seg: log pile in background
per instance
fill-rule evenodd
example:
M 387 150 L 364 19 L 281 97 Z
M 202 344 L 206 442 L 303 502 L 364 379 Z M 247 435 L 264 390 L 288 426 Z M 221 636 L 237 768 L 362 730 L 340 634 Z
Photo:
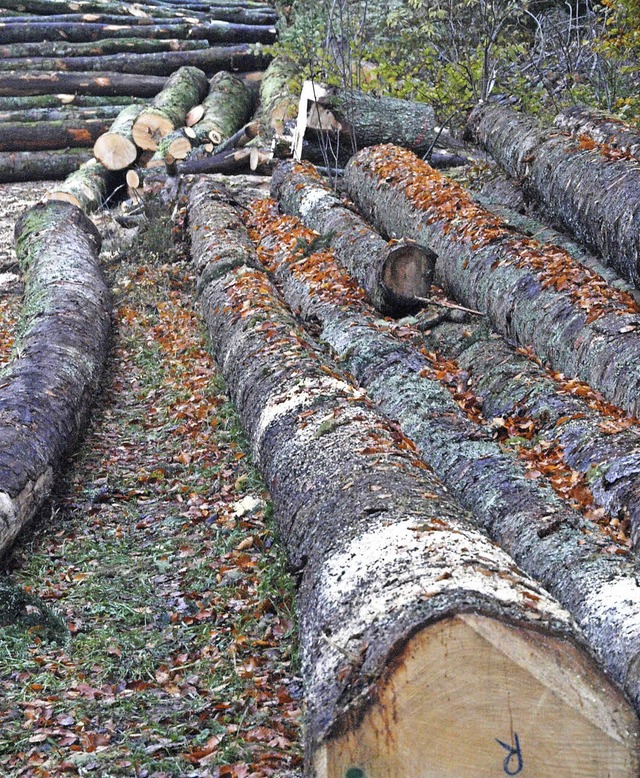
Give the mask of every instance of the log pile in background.
M 509 108 L 488 104 L 475 108 L 468 121 L 468 127 L 478 142 L 513 176 L 519 178 L 527 196 L 541 206 L 548 218 L 572 232 L 577 239 L 598 253 L 623 277 L 640 287 L 640 169 L 628 153 L 605 144 L 599 144 L 586 134 L 575 137 L 559 134 L 557 130 L 540 128 L 534 120 Z
M 426 762 L 436 774 L 477 775 L 501 770 L 507 756 L 495 743 L 504 727 L 508 743 L 518 730 L 532 746 L 525 757 L 533 772 L 543 772 L 551 763 L 559 774 L 570 774 L 578 759 L 580 775 L 597 775 L 615 763 L 622 776 L 638 770 L 637 721 L 621 697 L 593 673 L 563 611 L 479 531 L 397 431 L 332 364 L 323 359 L 281 303 L 259 262 L 242 224 L 243 216 L 220 197 L 198 184 L 190 196 L 191 239 L 203 308 L 218 360 L 251 441 L 255 458 L 270 488 L 290 562 L 302 574 L 299 598 L 303 665 L 308 701 L 307 774 L 319 776 L 361 774 L 362 770 L 400 775 L 423 774 Z M 536 725 L 527 726 L 530 709 L 537 709 Z

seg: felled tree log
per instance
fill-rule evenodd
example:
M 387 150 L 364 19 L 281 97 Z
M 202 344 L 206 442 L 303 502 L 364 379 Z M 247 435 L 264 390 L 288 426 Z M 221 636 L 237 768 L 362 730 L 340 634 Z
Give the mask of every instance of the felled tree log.
M 178 160 L 183 160 L 191 154 L 193 138 L 188 135 L 189 128 L 177 128 L 166 135 L 159 141 L 156 151 L 145 167 L 151 169 L 165 166 L 170 167 Z
M 48 121 L 25 123 L 0 123 L 0 152 L 19 151 L 92 147 L 97 138 L 109 128 L 109 119 L 86 119 L 72 121 L 66 120 Z
M 591 271 L 575 262 L 568 253 L 556 246 L 545 246 L 520 234 L 476 204 L 464 190 L 406 150 L 386 145 L 363 150 L 348 163 L 344 177 L 350 196 L 387 236 L 411 238 L 437 251 L 436 279 L 454 299 L 466 306 L 486 313 L 495 329 L 510 340 L 533 349 L 538 356 L 556 370 L 585 381 L 612 402 L 636 415 L 640 410 L 640 342 L 636 334 L 640 323 L 639 308 L 631 296 L 613 289 Z
M 640 170 L 626 159 L 618 159 L 621 153 L 604 146 L 599 146 L 589 138 L 575 139 L 540 129 L 533 120 L 510 109 L 493 105 L 486 105 L 475 108 L 467 124 L 481 145 L 512 175 L 520 179 L 526 196 L 538 202 L 551 219 L 567 229 L 636 286 L 640 286 L 640 208 L 638 196 L 640 189 Z
M 160 139 L 174 129 L 183 125 L 186 115 L 191 108 L 201 102 L 207 92 L 208 82 L 205 73 L 195 67 L 183 67 L 173 73 L 167 80 L 163 89 L 154 99 L 149 107 L 145 108 L 134 123 L 132 131 L 133 140 L 140 149 L 155 150 Z
M 94 75 L 76 72 L 0 72 L 0 96 L 21 96 L 83 92 L 85 95 L 153 97 L 163 88 L 166 78 L 148 75 L 141 79 L 137 74 L 105 72 Z
M 640 161 L 640 131 L 634 128 L 617 118 L 603 114 L 585 106 L 572 106 L 562 110 L 554 119 L 554 125 L 558 128 L 576 135 L 586 135 L 597 143 L 612 147 Z
M 241 148 L 239 149 L 230 149 L 214 154 L 193 158 L 188 158 L 176 166 L 177 172 L 184 175 L 189 174 L 217 173 L 227 174 L 250 173 L 250 148 Z
M 87 149 L 66 149 L 62 151 L 28 152 L 12 152 L 0 153 L 0 182 L 4 183 L 9 182 L 63 179 L 78 168 L 82 164 L 92 158 L 92 153 Z
M 131 37 L 129 38 L 111 38 L 85 43 L 81 42 L 73 43 L 59 41 L 15 44 L 0 46 L 0 64 L 3 70 L 16 69 L 30 69 L 29 60 L 34 57 L 37 69 L 43 69 L 37 65 L 42 58 L 57 57 L 55 58 L 110 55 L 123 52 L 146 53 L 157 51 L 180 51 L 204 49 L 208 43 L 202 40 L 160 39 L 141 37 Z M 6 63 L 14 63 L 10 68 Z M 54 70 L 64 68 L 50 67 Z
M 92 108 L 108 110 L 115 106 L 120 110 L 124 107 L 123 103 L 137 103 L 141 104 L 145 102 L 144 98 L 129 96 L 124 102 L 121 96 L 92 96 L 61 93 L 57 94 L 48 94 L 24 96 L 0 96 L 0 111 L 14 111 L 23 112 L 33 110 L 41 110 L 49 108 L 61 110 L 67 108 L 72 111 L 78 108 Z
M 0 549 L 4 552 L 41 506 L 51 490 L 55 475 L 80 434 L 99 383 L 107 353 L 110 322 L 110 297 L 98 263 L 100 238 L 93 224 L 76 208 L 66 203 L 46 203 L 27 210 L 16 224 L 16 251 L 25 279 L 25 297 L 22 311 L 21 330 L 14 357 L 3 370 L 0 405 Z
M 209 75 L 223 69 L 247 71 L 260 69 L 266 65 L 267 56 L 253 50 L 250 44 L 241 44 L 236 46 L 220 47 L 207 47 L 198 50 L 174 51 L 159 51 L 148 53 L 120 53 L 101 56 L 74 56 L 59 58 L 38 57 L 30 58 L 7 58 L 0 61 L 0 71 L 13 71 L 19 69 L 34 71 L 89 72 L 105 72 L 148 75 L 163 75 L 168 76 L 180 67 L 187 66 L 202 68 Z
M 29 0 L 28 10 L 32 13 L 46 15 L 52 15 L 68 13 L 81 13 L 85 14 L 98 13 L 138 16 L 180 17 L 186 15 L 197 17 L 205 17 L 203 13 L 194 9 L 187 14 L 178 6 L 155 6 L 142 3 L 131 4 L 114 0 L 98 0 L 94 3 L 90 0 Z M 3 0 L 4 7 L 10 10 L 26 11 L 23 0 Z
M 250 204 L 252 234 L 258 242 L 259 255 L 273 274 L 287 303 L 301 315 L 387 416 L 397 421 L 453 495 L 463 504 L 525 571 L 541 582 L 575 616 L 600 659 L 638 705 L 640 701 L 640 675 L 636 669 L 640 658 L 640 591 L 636 561 L 629 558 L 626 549 L 566 507 L 549 489 L 528 480 L 524 469 L 499 447 L 485 428 L 471 421 L 439 382 L 429 357 L 392 335 L 363 301 L 360 293 L 326 250 L 305 258 L 297 247 L 298 240 L 314 236 L 293 219 L 282 218 L 264 202 Z M 624 603 L 616 595 L 616 591 L 625 591 Z M 609 600 L 616 605 L 603 606 Z
M 625 714 L 606 734 L 593 716 L 591 725 L 577 708 L 595 693 L 593 670 L 576 649 L 562 612 L 471 524 L 466 515 L 416 457 L 411 446 L 332 365 L 319 358 L 315 347 L 299 330 L 258 263 L 236 211 L 197 185 L 189 196 L 192 251 L 198 274 L 203 310 L 217 358 L 248 435 L 255 458 L 267 482 L 291 565 L 300 571 L 299 607 L 303 673 L 307 695 L 307 775 L 320 776 L 361 774 L 363 765 L 373 774 L 416 775 L 423 773 L 462 775 L 499 770 L 507 757 L 494 741 L 504 727 L 511 745 L 514 731 L 523 735 L 531 708 L 537 710 L 537 727 L 527 728 L 540 749 L 521 756 L 539 773 L 550 752 L 543 733 L 547 731 L 557 765 L 576 764 L 576 738 L 588 751 L 583 774 L 617 760 L 623 775 L 637 769 L 637 746 L 622 730 L 637 732 L 637 724 L 622 701 L 606 686 L 604 711 L 616 703 Z M 551 701 L 540 668 L 552 672 L 554 686 L 560 679 L 557 662 L 581 686 L 578 703 L 563 694 Z M 447 723 L 453 719 L 469 735 L 462 741 Z M 455 696 L 461 678 L 466 694 Z
M 68 202 L 88 213 L 98 208 L 105 203 L 107 197 L 113 188 L 118 177 L 106 168 L 96 160 L 92 158 L 67 177 L 63 182 L 47 192 L 45 201 L 61 201 Z
M 77 107 L 73 105 L 61 105 L 57 107 L 31 108 L 20 110 L 0 110 L 0 122 L 15 123 L 25 123 L 55 121 L 84 121 L 88 119 L 114 119 L 126 105 L 120 104 L 91 107 Z
M 251 115 L 253 104 L 252 96 L 246 85 L 241 79 L 226 71 L 220 71 L 210 80 L 208 93 L 200 106 L 196 106 L 190 113 L 197 109 L 202 108 L 202 116 L 194 125 L 196 139 L 201 143 L 211 142 L 217 146 L 232 135 L 248 121 Z M 187 124 L 192 124 L 188 120 L 187 116 Z
M 257 117 L 264 127 L 263 133 L 267 139 L 274 135 L 292 140 L 297 108 L 298 98 L 292 88 L 292 83 L 298 73 L 297 67 L 293 61 L 283 56 L 278 56 L 267 67 L 260 85 L 260 105 Z
M 131 38 L 160 39 L 191 38 L 195 40 L 205 40 L 211 43 L 272 43 L 276 36 L 275 28 L 271 26 L 239 24 L 213 20 L 205 23 L 193 24 L 172 24 L 165 21 L 151 25 L 135 25 L 133 16 L 128 24 L 105 24 L 86 22 L 79 24 L 75 22 L 60 22 L 54 23 L 41 21 L 42 17 L 37 17 L 37 22 L 21 24 L 9 24 L 0 22 L 0 44 L 28 44 L 46 41 L 71 43 L 96 42 L 106 38 L 113 39 L 127 39 Z
M 311 166 L 292 162 L 283 162 L 275 169 L 272 180 L 272 194 L 279 200 L 284 212 L 301 217 L 306 225 L 321 234 L 319 241 L 325 242 L 335 250 L 338 259 L 364 289 L 375 307 L 383 313 L 396 314 L 418 310 L 423 304 L 418 298 L 427 298 L 430 293 L 436 257 L 432 251 L 415 243 L 403 241 L 389 244 L 335 194 L 329 188 Z
M 127 168 L 136 161 L 138 154 L 138 148 L 134 142 L 132 134 L 133 124 L 143 109 L 142 106 L 133 104 L 123 109 L 107 131 L 98 138 L 93 147 L 94 156 L 106 169 L 115 171 Z

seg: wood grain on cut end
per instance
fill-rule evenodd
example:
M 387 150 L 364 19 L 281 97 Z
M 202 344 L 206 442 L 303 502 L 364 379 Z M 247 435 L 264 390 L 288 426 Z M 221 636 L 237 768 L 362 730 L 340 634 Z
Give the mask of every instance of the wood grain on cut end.
M 385 286 L 399 298 L 409 301 L 413 300 L 417 297 L 428 297 L 430 293 L 434 275 L 436 256 L 434 252 L 427 248 L 411 242 L 401 242 L 391 247 L 384 265 L 382 279 Z
M 96 142 L 93 149 L 94 155 L 108 170 L 122 170 L 135 162 L 138 152 L 136 145 L 130 140 L 121 135 L 114 133 L 104 133 Z
M 160 140 L 166 135 L 174 129 L 173 123 L 168 119 L 162 115 L 151 110 L 144 111 L 134 124 L 132 131 L 133 140 L 140 149 L 147 150 L 155 150 Z
M 501 775 L 561 776 L 565 778 L 594 778 L 638 775 L 638 722 L 620 693 L 605 682 L 590 660 L 568 641 L 474 614 L 462 614 L 438 622 L 415 635 L 396 658 L 379 688 L 378 698 L 359 722 L 352 722 L 316 752 L 314 762 L 316 778 L 399 778 L 494 778 Z

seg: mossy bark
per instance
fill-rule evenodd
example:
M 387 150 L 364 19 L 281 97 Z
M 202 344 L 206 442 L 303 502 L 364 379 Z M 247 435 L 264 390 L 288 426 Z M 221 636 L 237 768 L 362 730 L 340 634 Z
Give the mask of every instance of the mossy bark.
M 68 107 L 72 111 L 76 108 L 94 108 L 99 109 L 117 106 L 119 110 L 124 107 L 123 103 L 137 103 L 141 104 L 145 102 L 144 98 L 129 96 L 124 100 L 121 96 L 96 96 L 76 94 L 53 93 L 47 94 L 24 96 L 0 96 L 0 111 L 18 111 L 43 110 L 50 108 L 56 110 L 62 110 Z
M 73 205 L 58 202 L 37 205 L 25 212 L 16 225 L 16 251 L 25 279 L 25 299 L 20 324 L 20 332 L 11 361 L 3 368 L 0 395 L 0 548 L 4 550 L 11 544 L 22 528 L 35 514 L 51 490 L 55 474 L 81 433 L 94 394 L 99 384 L 107 352 L 110 326 L 110 297 L 98 264 L 100 238 L 93 224 Z
M 278 56 L 267 67 L 260 85 L 260 105 L 257 118 L 263 123 L 265 137 L 271 135 L 292 137 L 298 106 L 298 96 L 292 88 L 292 84 L 298 75 L 298 69 L 293 61 L 283 56 Z
M 202 143 L 213 142 L 216 146 L 231 136 L 250 119 L 253 106 L 253 98 L 245 83 L 239 78 L 226 71 L 222 71 L 214 75 L 210 81 L 208 94 L 203 101 L 204 114 L 202 118 L 194 127 L 198 141 Z
M 535 578 L 569 610 L 581 626 L 598 657 L 640 708 L 640 587 L 637 562 L 595 526 L 567 507 L 547 486 L 540 486 L 526 477 L 524 468 L 500 448 L 486 429 L 471 421 L 435 377 L 429 358 L 405 342 L 401 342 L 373 313 L 330 255 L 317 254 L 304 258 L 296 247 L 296 238 L 307 232 L 291 222 L 280 226 L 282 238 L 275 242 L 276 230 L 269 230 L 269 216 L 260 215 L 256 229 L 259 242 L 286 302 L 310 324 L 321 341 L 328 344 L 339 363 L 349 371 L 386 416 L 396 421 L 459 502 L 472 512 L 476 523 L 486 529 L 529 575 Z M 271 219 L 275 222 L 278 213 L 273 208 Z M 317 275 L 322 274 L 323 284 L 317 284 Z
M 343 727 L 347 728 L 374 699 L 376 686 L 394 656 L 419 629 L 455 613 L 474 612 L 524 628 L 532 626 L 573 639 L 565 612 L 516 569 L 512 561 L 469 522 L 469 518 L 389 422 L 375 410 L 335 366 L 319 356 L 316 347 L 297 326 L 259 264 L 238 212 L 202 182 L 192 189 L 189 207 L 193 258 L 199 278 L 200 298 L 215 354 L 247 432 L 256 461 L 270 489 L 290 564 L 300 571 L 299 609 L 301 628 L 302 667 L 308 702 L 306 737 L 309 767 L 315 751 Z
M 43 59 L 72 57 L 101 56 L 127 52 L 134 53 L 148 53 L 160 51 L 179 51 L 204 49 L 207 45 L 206 41 L 171 39 L 161 39 L 138 37 L 129 38 L 109 38 L 92 42 L 44 42 L 0 45 L 0 66 L 3 70 L 18 69 L 43 69 L 40 65 Z M 55 70 L 63 68 L 52 67 L 47 69 Z
M 540 128 L 535 121 L 510 109 L 494 105 L 486 105 L 475 108 L 468 121 L 470 130 L 481 145 L 512 175 L 520 179 L 526 196 L 540 205 L 549 218 L 569 231 L 580 241 L 601 255 L 617 272 L 636 286 L 640 287 L 640 168 L 608 147 L 600 146 L 590 139 L 566 137 L 556 130 Z
M 125 106 L 125 104 L 118 104 L 90 107 L 78 107 L 73 104 L 67 106 L 60 104 L 55 107 L 38 107 L 10 110 L 0 110 L 0 122 L 15 123 L 27 123 L 65 120 L 70 121 L 75 121 L 91 119 L 106 119 L 113 120 Z
M 633 414 L 640 413 L 640 342 L 636 333 L 640 325 L 640 312 L 634 299 L 622 292 L 610 288 L 605 281 L 574 261 L 568 253 L 558 247 L 542 245 L 520 234 L 476 204 L 458 184 L 451 182 L 407 150 L 385 146 L 362 150 L 347 166 L 345 179 L 350 195 L 368 217 L 388 236 L 412 238 L 437 252 L 436 278 L 452 297 L 464 305 L 486 313 L 493 327 L 502 335 L 522 346 L 528 346 L 554 369 L 584 381 L 614 403 Z
M 72 173 L 60 184 L 48 191 L 45 200 L 68 201 L 87 213 L 97 209 L 103 205 L 114 186 L 117 180 L 117 176 L 102 165 L 96 159 L 92 158 Z

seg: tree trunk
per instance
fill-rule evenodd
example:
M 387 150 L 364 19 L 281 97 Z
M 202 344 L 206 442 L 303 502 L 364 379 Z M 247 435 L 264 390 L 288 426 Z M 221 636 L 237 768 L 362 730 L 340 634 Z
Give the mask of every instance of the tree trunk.
M 183 125 L 188 111 L 195 105 L 199 104 L 207 93 L 208 83 L 206 76 L 201 70 L 193 67 L 183 67 L 173 73 L 167 80 L 163 90 L 156 96 L 149 107 L 142 111 L 133 126 L 132 137 L 137 146 L 142 149 L 155 150 L 160 139 L 174 129 Z
M 583 756 L 575 738 L 589 751 L 580 775 L 596 775 L 615 761 L 625 776 L 638 769 L 637 747 L 623 731 L 637 733 L 636 719 L 611 687 L 595 685 L 593 669 L 580 650 L 563 611 L 475 527 L 434 476 L 416 458 L 411 446 L 332 365 L 318 357 L 317 348 L 301 333 L 259 265 L 237 213 L 200 184 L 192 190 L 189 206 L 192 244 L 204 314 L 218 360 L 250 440 L 255 459 L 267 482 L 291 565 L 301 572 L 299 599 L 302 664 L 307 696 L 307 775 L 324 776 L 361 775 L 363 764 L 371 775 L 493 775 L 506 759 L 494 738 L 510 740 L 514 731 L 541 747 L 526 754 L 533 772 L 541 773 L 550 751 L 541 732 L 548 732 L 560 775 Z M 610 736 L 595 721 L 582 732 L 586 718 L 576 709 L 594 695 L 611 714 L 618 704 L 625 713 L 622 721 L 607 713 Z M 551 702 L 540 667 L 559 681 L 556 662 L 579 687 L 578 701 L 562 694 Z M 525 725 L 531 709 L 537 710 L 536 726 Z M 461 682 L 466 694 L 455 696 Z M 517 668 L 515 651 L 523 660 Z
M 190 174 L 199 174 L 210 173 L 229 174 L 250 173 L 250 148 L 241 148 L 239 149 L 229 149 L 216 154 L 193 158 L 189 158 L 177 165 L 177 172 L 183 175 Z
M 66 149 L 62 151 L 30 152 L 16 152 L 0 153 L 0 182 L 5 183 L 9 182 L 63 179 L 78 168 L 82 164 L 92 158 L 92 153 L 86 149 Z
M 203 114 L 199 121 L 195 123 L 194 128 L 198 142 L 202 143 L 211 142 L 216 146 L 231 136 L 250 119 L 253 106 L 253 101 L 251 93 L 243 81 L 237 77 L 226 71 L 222 71 L 213 76 L 210 82 L 208 94 L 202 103 Z
M 563 110 L 555 117 L 554 124 L 557 128 L 577 136 L 586 135 L 598 144 L 610 146 L 637 160 L 640 160 L 640 131 L 625 123 L 621 120 L 598 112 L 593 109 L 583 106 L 571 106 Z
M 43 22 L 41 17 L 36 17 L 37 21 L 21 24 L 0 22 L 0 44 L 26 44 L 41 42 L 59 42 L 69 43 L 98 42 L 104 39 L 161 39 L 190 38 L 198 40 L 206 40 L 210 43 L 269 43 L 274 41 L 276 36 L 275 28 L 271 26 L 238 24 L 214 20 L 205 23 L 191 24 L 172 24 L 165 21 L 151 25 L 136 24 L 132 16 L 129 23 L 116 25 L 85 22 L 79 24 L 75 22 Z
M 534 121 L 510 109 L 492 105 L 477 107 L 469 118 L 469 128 L 484 147 L 510 174 L 520 179 L 526 195 L 540 204 L 551 219 L 570 231 L 579 240 L 598 253 L 624 277 L 636 286 L 640 286 L 640 209 L 638 198 L 640 187 L 640 170 L 626 159 L 617 159 L 621 152 L 596 145 L 590 138 L 575 139 L 538 129 Z
M 48 16 L 70 13 L 79 13 L 83 14 L 102 13 L 122 15 L 135 17 L 154 16 L 170 18 L 186 16 L 205 17 L 203 13 L 194 9 L 186 13 L 178 6 L 155 6 L 137 2 L 134 7 L 128 3 L 115 0 L 29 0 L 28 5 L 29 12 L 36 14 Z M 26 6 L 23 0 L 3 0 L 3 6 L 10 10 L 26 11 Z
M 386 243 L 365 221 L 334 194 L 310 165 L 289 162 L 280 164 L 273 173 L 272 192 L 279 200 L 284 211 L 302 218 L 305 224 L 320 234 L 319 242 L 331 247 L 336 253 L 337 258 L 366 292 L 375 307 L 384 314 L 400 314 L 418 310 L 424 304 L 415 298 L 426 298 L 430 295 L 436 257 L 430 250 L 411 242 Z M 304 250 L 313 251 L 313 244 Z
M 86 147 L 92 147 L 97 138 L 109 128 L 109 119 L 87 119 L 74 121 L 60 120 L 43 122 L 21 123 L 0 123 L 0 152 L 19 151 L 75 148 Z
M 25 123 L 59 121 L 82 121 L 99 119 L 104 120 L 114 119 L 126 106 L 122 104 L 91 107 L 77 107 L 72 104 L 66 106 L 24 109 L 25 110 L 0 110 L 0 122 L 15 123 Z
M 18 260 L 25 275 L 25 297 L 21 317 L 21 334 L 16 345 L 15 356 L 4 369 L 0 392 L 0 440 L 0 550 L 6 551 L 22 528 L 37 512 L 50 492 L 55 475 L 83 429 L 92 399 L 98 387 L 107 354 L 110 323 L 110 299 L 98 262 L 100 238 L 94 226 L 80 211 L 65 203 L 48 203 L 35 206 L 24 213 L 16 225 L 16 245 Z
M 259 121 L 253 121 L 246 124 L 235 133 L 220 144 L 215 149 L 215 153 L 219 153 L 228 149 L 242 148 L 257 136 L 261 128 Z
M 288 57 L 278 56 L 271 62 L 265 72 L 260 85 L 260 107 L 257 118 L 261 121 L 265 129 L 265 134 L 268 139 L 271 135 L 292 139 L 298 103 L 298 97 L 292 89 L 292 83 L 298 73 L 298 68 Z
M 19 43 L 0 46 L 0 64 L 3 70 L 17 69 L 22 70 L 30 69 L 30 58 L 37 63 L 44 58 L 57 57 L 55 58 L 111 55 L 124 52 L 145 53 L 161 51 L 179 51 L 205 49 L 208 42 L 201 40 L 157 39 L 142 37 L 131 37 L 129 38 L 109 38 L 87 43 L 51 42 Z M 35 64 L 34 69 L 44 69 Z M 14 63 L 10 68 L 6 63 Z M 63 69 L 53 67 L 48 69 Z
M 591 271 L 577 264 L 566 251 L 554 246 L 545 246 L 520 234 L 476 204 L 462 188 L 428 166 L 409 151 L 389 146 L 362 150 L 348 165 L 344 177 L 350 196 L 386 235 L 413 239 L 437 251 L 436 278 L 454 298 L 466 306 L 486 313 L 497 332 L 521 345 L 532 347 L 535 353 L 556 370 L 585 381 L 611 401 L 633 414 L 640 413 L 640 343 L 636 335 L 640 320 L 637 303 L 627 294 L 611 288 Z
M 168 76 L 183 65 L 201 68 L 209 75 L 223 69 L 247 71 L 261 69 L 266 63 L 266 55 L 253 52 L 249 44 L 234 46 L 202 49 L 193 51 L 160 51 L 149 53 L 121 53 L 102 56 L 75 56 L 60 58 L 37 57 L 33 58 L 7 58 L 0 61 L 0 71 L 13 71 L 19 69 L 33 71 L 92 72 L 104 72 Z
M 472 511 L 476 523 L 487 530 L 527 573 L 541 582 L 574 616 L 600 659 L 636 703 L 640 705 L 640 674 L 637 668 L 640 657 L 640 587 L 635 560 L 629 558 L 627 549 L 564 505 L 549 488 L 527 478 L 525 469 L 493 440 L 492 432 L 472 421 L 437 379 L 438 362 L 392 334 L 378 319 L 330 254 L 313 254 L 304 260 L 297 248 L 298 241 L 314 236 L 296 220 L 279 217 L 275 209 L 265 202 L 250 204 L 252 234 L 258 242 L 259 254 L 278 282 L 285 301 L 307 320 L 339 361 L 350 372 L 384 414 L 399 423 L 403 433 L 416 443 L 424 458 L 464 507 Z M 602 604 L 619 589 L 629 597 L 609 609 Z
M 70 72 L 2 72 L 0 76 L 0 96 L 19 96 L 83 92 L 85 95 L 153 97 L 162 89 L 166 81 L 164 77 L 147 76 L 143 78 L 137 75 L 125 73 L 106 73 L 90 74 Z
M 116 180 L 116 176 L 96 160 L 92 158 L 72 173 L 60 184 L 48 191 L 45 197 L 46 201 L 63 201 L 68 202 L 87 212 L 95 210 L 104 204 Z
M 113 106 L 117 107 L 117 113 L 124 107 L 123 103 L 137 103 L 142 104 L 146 101 L 142 98 L 127 95 L 126 101 L 120 96 L 93 96 L 59 93 L 61 94 L 47 94 L 27 96 L 0 96 L 0 111 L 22 111 L 37 110 L 49 108 L 63 110 L 65 107 L 73 112 L 76 108 L 94 108 L 107 110 Z
M 115 171 L 127 168 L 136 161 L 138 154 L 138 149 L 133 140 L 132 131 L 134 122 L 144 108 L 136 104 L 125 107 L 106 132 L 97 139 L 93 148 L 95 158 L 109 170 Z
M 187 128 L 180 128 L 170 132 L 159 141 L 157 148 L 151 159 L 145 166 L 150 169 L 158 167 L 171 166 L 178 160 L 183 160 L 191 154 L 192 146 L 192 139 L 186 133 Z

